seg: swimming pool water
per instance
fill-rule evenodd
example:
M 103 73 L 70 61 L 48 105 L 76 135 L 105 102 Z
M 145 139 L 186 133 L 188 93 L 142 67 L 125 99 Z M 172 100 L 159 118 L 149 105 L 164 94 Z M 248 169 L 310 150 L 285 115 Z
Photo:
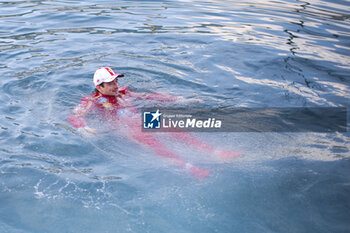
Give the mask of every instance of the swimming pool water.
M 119 83 L 136 91 L 159 92 L 204 100 L 199 107 L 349 107 L 350 48 L 349 1 L 312 0 L 308 1 L 188 1 L 184 0 L 168 1 L 55 1 L 0 1 L 0 102 L 0 232 L 61 232 L 202 232 L 349 232 L 350 193 L 349 132 L 319 133 L 194 133 L 196 137 L 221 149 L 244 152 L 242 156 L 228 162 L 203 153 L 163 135 L 157 136 L 183 159 L 212 172 L 206 179 L 201 180 L 176 167 L 168 160 L 157 156 L 150 150 L 136 144 L 115 131 L 107 131 L 94 138 L 80 137 L 67 123 L 66 118 L 80 99 L 93 91 L 92 75 L 99 66 L 109 66 L 126 76 Z

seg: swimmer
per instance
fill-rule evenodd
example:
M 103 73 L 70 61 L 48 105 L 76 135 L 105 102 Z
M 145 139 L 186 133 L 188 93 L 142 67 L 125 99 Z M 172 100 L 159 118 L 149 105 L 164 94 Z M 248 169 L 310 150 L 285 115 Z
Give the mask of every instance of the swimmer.
M 158 155 L 169 159 L 180 167 L 190 172 L 197 177 L 203 178 L 207 176 L 211 171 L 198 168 L 184 160 L 173 152 L 153 136 L 152 133 L 142 132 L 142 126 L 138 109 L 134 106 L 132 102 L 137 99 L 146 100 L 153 100 L 163 102 L 169 102 L 184 101 L 183 97 L 176 96 L 160 93 L 142 93 L 134 92 L 126 87 L 119 87 L 117 80 L 125 75 L 114 72 L 110 67 L 101 67 L 94 73 L 93 82 L 96 88 L 94 92 L 88 96 L 81 99 L 81 101 L 75 108 L 67 119 L 70 124 L 78 129 L 82 133 L 86 135 L 97 135 L 98 133 L 95 129 L 89 126 L 85 118 L 91 113 L 96 112 L 120 131 L 129 138 L 138 143 L 150 147 Z M 207 144 L 198 140 L 187 132 L 173 133 L 172 135 L 183 142 L 208 153 L 214 154 L 224 159 L 229 159 L 235 157 L 240 154 L 239 152 L 219 151 Z

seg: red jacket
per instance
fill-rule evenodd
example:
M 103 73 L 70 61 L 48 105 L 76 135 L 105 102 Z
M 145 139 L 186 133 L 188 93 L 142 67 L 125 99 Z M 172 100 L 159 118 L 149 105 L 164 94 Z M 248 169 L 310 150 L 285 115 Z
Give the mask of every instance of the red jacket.
M 131 105 L 132 98 L 136 99 L 155 100 L 163 102 L 170 102 L 175 101 L 178 97 L 165 94 L 155 93 L 139 93 L 130 91 L 127 87 L 123 87 L 119 89 L 117 96 L 107 96 L 102 94 L 98 92 L 92 93 L 91 95 L 82 98 L 80 103 L 76 106 L 71 115 L 67 119 L 70 124 L 77 128 L 84 127 L 88 126 L 84 118 L 90 113 L 94 111 L 97 111 L 103 114 L 104 117 L 115 117 L 123 115 L 123 110 L 127 107 L 129 112 L 137 113 L 137 109 Z

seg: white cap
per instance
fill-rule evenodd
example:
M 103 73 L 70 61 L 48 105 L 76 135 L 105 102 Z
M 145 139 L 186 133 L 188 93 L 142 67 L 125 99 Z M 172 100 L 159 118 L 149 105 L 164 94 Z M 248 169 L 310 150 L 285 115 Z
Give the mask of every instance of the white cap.
M 114 80 L 115 78 L 124 77 L 124 75 L 122 74 L 117 74 L 109 67 L 100 67 L 95 73 L 93 79 L 94 85 L 97 86 L 103 83 L 104 82 L 110 82 Z

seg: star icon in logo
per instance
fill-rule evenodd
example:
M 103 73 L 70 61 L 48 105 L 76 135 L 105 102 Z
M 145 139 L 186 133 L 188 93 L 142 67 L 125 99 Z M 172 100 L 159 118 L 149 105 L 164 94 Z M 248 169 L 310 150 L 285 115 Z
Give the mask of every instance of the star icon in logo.
M 151 122 L 153 122 L 155 120 L 159 121 L 159 116 L 163 115 L 161 114 L 163 113 L 159 113 L 159 109 L 155 112 L 157 113 L 152 113 L 152 117 L 153 115 Z

